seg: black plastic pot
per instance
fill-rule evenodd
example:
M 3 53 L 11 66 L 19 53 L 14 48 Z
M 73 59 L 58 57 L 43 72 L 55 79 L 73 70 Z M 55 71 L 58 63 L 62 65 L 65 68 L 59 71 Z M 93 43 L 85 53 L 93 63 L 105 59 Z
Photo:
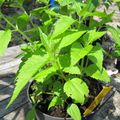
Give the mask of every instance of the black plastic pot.
M 74 120 L 71 118 L 66 118 L 54 117 L 41 112 L 40 110 L 36 108 L 36 120 Z M 92 118 L 96 112 L 98 112 L 101 107 L 105 104 L 114 93 L 115 91 L 114 87 L 105 97 L 101 102 L 99 106 L 89 115 L 85 117 L 83 115 L 83 119 L 81 120 L 90 120 L 90 118 Z M 29 101 L 31 104 L 32 105 L 31 99 L 30 99 L 29 95 L 30 87 L 32 83 L 30 82 L 29 86 L 28 87 L 28 91 L 27 92 Z
M 36 109 L 36 120 L 73 120 L 70 118 L 66 118 L 54 117 L 41 112 L 42 111 L 40 111 Z

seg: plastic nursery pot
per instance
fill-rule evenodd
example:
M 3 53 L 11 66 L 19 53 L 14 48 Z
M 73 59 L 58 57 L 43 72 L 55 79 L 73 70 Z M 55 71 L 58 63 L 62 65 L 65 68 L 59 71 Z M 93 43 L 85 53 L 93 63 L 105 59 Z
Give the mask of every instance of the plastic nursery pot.
M 36 120 L 73 120 L 70 118 L 65 118 L 55 117 L 48 115 L 44 113 L 43 113 L 37 109 L 36 110 Z
M 82 120 L 90 120 L 90 118 L 92 118 L 95 113 L 98 112 L 101 107 L 108 101 L 110 97 L 114 94 L 115 90 L 116 89 L 112 88 L 109 93 L 105 96 L 97 107 L 88 115 L 84 117 L 83 115 Z M 35 117 L 36 115 L 36 120 L 74 120 L 71 118 L 63 118 L 51 116 L 47 114 L 43 113 L 38 109 L 36 107 L 36 113 Z M 27 94 L 29 102 L 31 103 L 31 107 L 32 106 L 32 102 L 29 94 L 31 89 L 31 84 L 32 86 L 33 82 L 30 82 L 28 86 Z

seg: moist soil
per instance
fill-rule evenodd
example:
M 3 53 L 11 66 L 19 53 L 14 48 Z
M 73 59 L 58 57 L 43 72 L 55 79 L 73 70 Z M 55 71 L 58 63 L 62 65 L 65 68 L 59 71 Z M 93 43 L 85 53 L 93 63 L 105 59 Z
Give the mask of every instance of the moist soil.
M 64 104 L 64 106 L 58 106 L 52 107 L 52 108 L 48 110 L 48 106 L 50 102 L 51 98 L 51 97 L 50 95 L 42 94 L 40 97 L 41 102 L 39 103 L 38 104 L 36 108 L 36 109 L 41 111 L 42 112 L 51 116 L 64 118 L 68 118 L 69 116 L 66 111 L 67 105 L 67 104 Z M 94 99 L 99 93 L 102 89 L 102 84 L 97 81 L 92 79 L 93 80 L 89 80 L 89 85 L 90 83 L 89 87 L 90 93 L 89 92 L 89 97 L 87 101 L 84 105 L 77 104 L 80 109 L 81 113 L 83 114 L 86 109 L 87 108 L 89 107 L 91 103 Z M 69 104 L 73 102 L 72 101 L 70 98 L 68 98 L 66 103 L 70 103 Z M 31 94 L 33 92 L 30 87 L 29 92 Z
M 120 73 L 120 59 L 118 59 L 116 67 L 119 71 Z

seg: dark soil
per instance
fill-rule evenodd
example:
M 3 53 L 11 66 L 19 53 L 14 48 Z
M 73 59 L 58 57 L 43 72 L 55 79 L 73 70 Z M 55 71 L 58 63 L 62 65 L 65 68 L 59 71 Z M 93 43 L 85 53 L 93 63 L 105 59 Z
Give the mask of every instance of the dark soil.
M 118 59 L 116 67 L 119 71 L 120 73 L 120 59 Z
M 62 106 L 57 106 L 53 107 L 49 110 L 48 111 L 48 106 L 50 102 L 51 98 L 51 97 L 50 95 L 42 94 L 42 96 L 40 96 L 40 100 L 41 102 L 37 105 L 37 109 L 41 111 L 42 112 L 55 117 L 60 117 L 65 118 L 69 117 L 69 116 L 66 111 L 67 105 L 68 104 L 64 104 L 63 108 Z M 82 114 L 83 114 L 86 109 L 87 108 L 88 108 L 91 103 L 94 99 L 99 93 L 102 89 L 102 87 L 101 83 L 100 83 L 97 81 L 92 79 L 91 81 L 90 79 L 88 84 L 90 84 L 89 87 L 90 85 L 89 90 L 90 90 L 89 97 L 86 103 L 83 105 L 81 106 L 79 103 L 78 105 Z M 72 100 L 69 98 L 67 101 L 67 103 L 72 103 Z M 32 92 L 31 88 L 29 92 L 32 93 Z

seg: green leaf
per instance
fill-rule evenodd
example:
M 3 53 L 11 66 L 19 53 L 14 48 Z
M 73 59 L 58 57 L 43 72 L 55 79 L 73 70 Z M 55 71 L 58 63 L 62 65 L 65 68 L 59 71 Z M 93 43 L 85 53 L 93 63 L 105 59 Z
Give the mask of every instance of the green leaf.
M 112 52 L 112 55 L 117 58 L 120 59 L 120 50 L 116 50 Z
M 5 0 L 0 0 L 0 6 L 2 6 L 2 4 L 3 4 Z
M 112 15 L 113 17 L 114 12 L 113 12 L 109 14 L 108 15 L 106 11 L 102 12 L 100 11 L 96 11 L 94 12 L 86 12 L 86 17 L 90 16 L 88 17 L 93 16 L 97 16 L 101 18 L 107 18 L 107 17 L 111 20 Z
M 55 24 L 55 26 L 51 39 L 55 38 L 56 37 L 64 32 L 72 25 L 75 20 L 70 17 L 66 16 L 62 16 Z
M 97 40 L 105 34 L 107 32 L 98 32 L 95 30 L 91 30 L 89 31 L 84 35 L 82 40 L 85 46 L 86 44 L 86 46 L 89 45 L 91 43 L 92 43 L 96 40 Z
M 54 67 L 49 67 L 51 68 L 46 68 L 45 70 L 41 70 L 34 78 L 37 82 L 44 82 L 44 79 L 47 78 L 47 77 L 52 75 L 56 70 Z
M 25 120 L 35 120 L 35 116 L 36 112 L 35 111 L 35 107 L 32 107 L 31 110 L 29 110 L 26 116 Z
M 94 64 L 93 64 L 89 66 L 85 69 L 84 68 L 84 72 L 88 75 L 86 76 L 89 76 L 97 80 L 100 80 L 106 83 L 110 82 L 110 78 L 107 73 L 107 72 L 104 68 L 100 71 L 96 65 Z
M 46 4 L 50 3 L 49 2 L 49 0 L 37 0 L 37 2 L 42 2 Z
M 57 96 L 53 97 L 53 98 L 50 103 L 48 107 L 48 111 L 51 107 L 53 107 L 57 105 L 61 105 L 62 103 L 62 101 L 60 97 Z
M 27 14 L 24 14 L 20 15 L 17 19 L 17 24 L 18 28 L 22 30 L 27 27 L 27 25 L 29 21 L 29 16 Z
M 68 80 L 65 84 L 64 87 L 64 91 L 67 95 L 67 96 L 72 98 L 73 99 L 77 102 L 83 104 L 84 104 L 86 97 L 88 97 L 89 90 L 88 87 L 85 82 L 78 78 L 73 78 L 72 80 Z
M 101 21 L 97 21 L 93 20 L 90 21 L 90 26 L 89 24 L 90 29 L 94 29 L 96 26 L 96 28 L 99 27 L 104 26 L 104 24 L 105 24 L 112 21 L 112 18 L 114 14 L 114 12 L 113 12 L 109 14 L 105 13 L 107 12 L 101 12 L 103 13 L 96 11 L 95 13 L 91 13 L 91 15 L 100 17 L 103 19 Z M 88 15 L 90 15 L 89 13 Z M 106 16 L 106 17 L 105 18 L 105 16 Z
M 60 55 L 59 58 L 59 64 L 61 68 L 69 67 L 70 65 L 70 55 L 68 54 L 63 54 L 65 55 Z
M 48 6 L 44 6 L 42 7 L 43 6 L 35 8 L 34 9 L 30 11 L 31 15 L 38 17 L 36 18 L 41 18 L 42 17 L 43 18 L 42 14 L 43 15 L 42 13 L 46 10 L 47 7 L 48 9 Z M 46 22 L 47 17 L 45 20 Z
M 81 12 L 82 6 L 82 2 L 80 1 L 74 1 L 74 4 L 69 8 L 71 13 L 72 11 L 75 12 L 79 15 Z
M 74 2 L 74 0 L 55 0 L 61 5 L 59 6 L 64 6 L 69 5 L 69 4 Z
M 81 74 L 81 72 L 78 66 L 69 66 L 71 67 L 67 67 L 63 69 L 64 72 L 72 74 Z
M 120 2 L 120 0 L 112 0 L 115 2 Z
M 62 103 L 60 104 L 64 104 L 65 100 L 66 102 L 67 96 L 64 92 L 63 89 L 63 84 L 59 81 L 55 81 L 53 84 L 53 89 L 52 90 L 54 94 L 55 95 L 59 97 L 60 99 L 61 97 L 62 102 L 61 100 Z
M 48 38 L 46 34 L 42 32 L 42 31 L 39 26 L 40 37 L 43 45 L 44 45 L 44 46 L 49 52 L 50 47 L 49 46 Z
M 23 88 L 28 82 L 34 74 L 46 64 L 48 60 L 48 55 L 46 54 L 42 55 L 44 56 L 37 55 L 33 55 L 29 58 L 28 59 L 28 60 L 24 62 L 26 63 L 20 63 L 24 65 L 20 66 L 22 68 L 20 68 L 16 78 L 16 84 L 13 94 L 9 103 L 7 106 L 8 108 L 12 103 L 15 99 L 16 99 L 20 92 Z
M 82 12 L 78 15 L 86 17 L 87 15 L 86 16 L 87 11 L 90 12 L 96 11 L 95 10 L 97 6 L 98 6 L 99 2 L 98 0 L 90 0 L 86 1 L 87 4 L 85 6 L 81 11 Z
M 55 95 L 56 95 L 52 100 L 49 105 L 48 109 L 50 109 L 52 107 L 56 105 L 62 105 L 64 102 L 65 97 L 64 99 L 63 85 L 60 83 L 62 82 L 56 81 L 53 83 L 53 90 L 52 90 L 54 94 Z
M 63 85 L 58 81 L 56 81 L 53 85 L 53 91 L 55 95 L 60 96 L 63 92 Z
M 113 13 L 108 14 L 108 16 L 104 18 L 103 17 L 101 22 L 102 24 L 100 25 L 104 25 L 105 23 L 112 22 L 112 18 L 114 15 L 115 11 L 111 12 Z
M 71 50 L 71 64 L 72 66 L 76 64 L 79 60 L 83 58 L 92 50 L 93 46 L 91 45 L 89 45 L 86 47 L 85 48 L 83 47 L 82 46 L 80 43 L 76 42 L 72 45 Z
M 86 31 L 69 31 L 71 32 L 66 32 L 64 37 L 62 39 L 59 45 L 59 49 L 61 49 L 69 45 L 70 45 L 83 35 L 85 32 Z
M 109 15 L 104 11 L 105 12 L 98 11 L 96 11 L 92 13 L 89 13 L 89 16 L 97 16 L 103 18 L 103 17 L 107 17 Z
M 46 13 L 52 16 L 59 17 L 61 17 L 61 14 L 55 12 L 54 9 L 48 9 L 44 11 L 46 12 Z
M 111 26 L 107 26 L 107 30 L 111 33 L 113 38 L 114 38 L 116 44 L 117 43 L 120 47 L 120 40 L 119 31 L 113 27 Z
M 7 31 L 0 30 L 0 55 L 1 57 L 4 53 L 11 39 L 11 31 L 9 30 L 5 30 Z
M 71 116 L 73 120 L 82 120 L 81 114 L 79 109 L 77 105 L 76 104 L 72 104 L 70 105 L 69 105 L 67 109 L 67 113 Z
M 116 0 L 116 3 L 120 11 L 120 0 Z
M 94 46 L 92 51 L 88 54 L 88 58 L 95 64 L 96 64 L 99 69 L 102 70 L 103 64 L 103 50 L 101 46 L 97 45 L 98 46 Z

